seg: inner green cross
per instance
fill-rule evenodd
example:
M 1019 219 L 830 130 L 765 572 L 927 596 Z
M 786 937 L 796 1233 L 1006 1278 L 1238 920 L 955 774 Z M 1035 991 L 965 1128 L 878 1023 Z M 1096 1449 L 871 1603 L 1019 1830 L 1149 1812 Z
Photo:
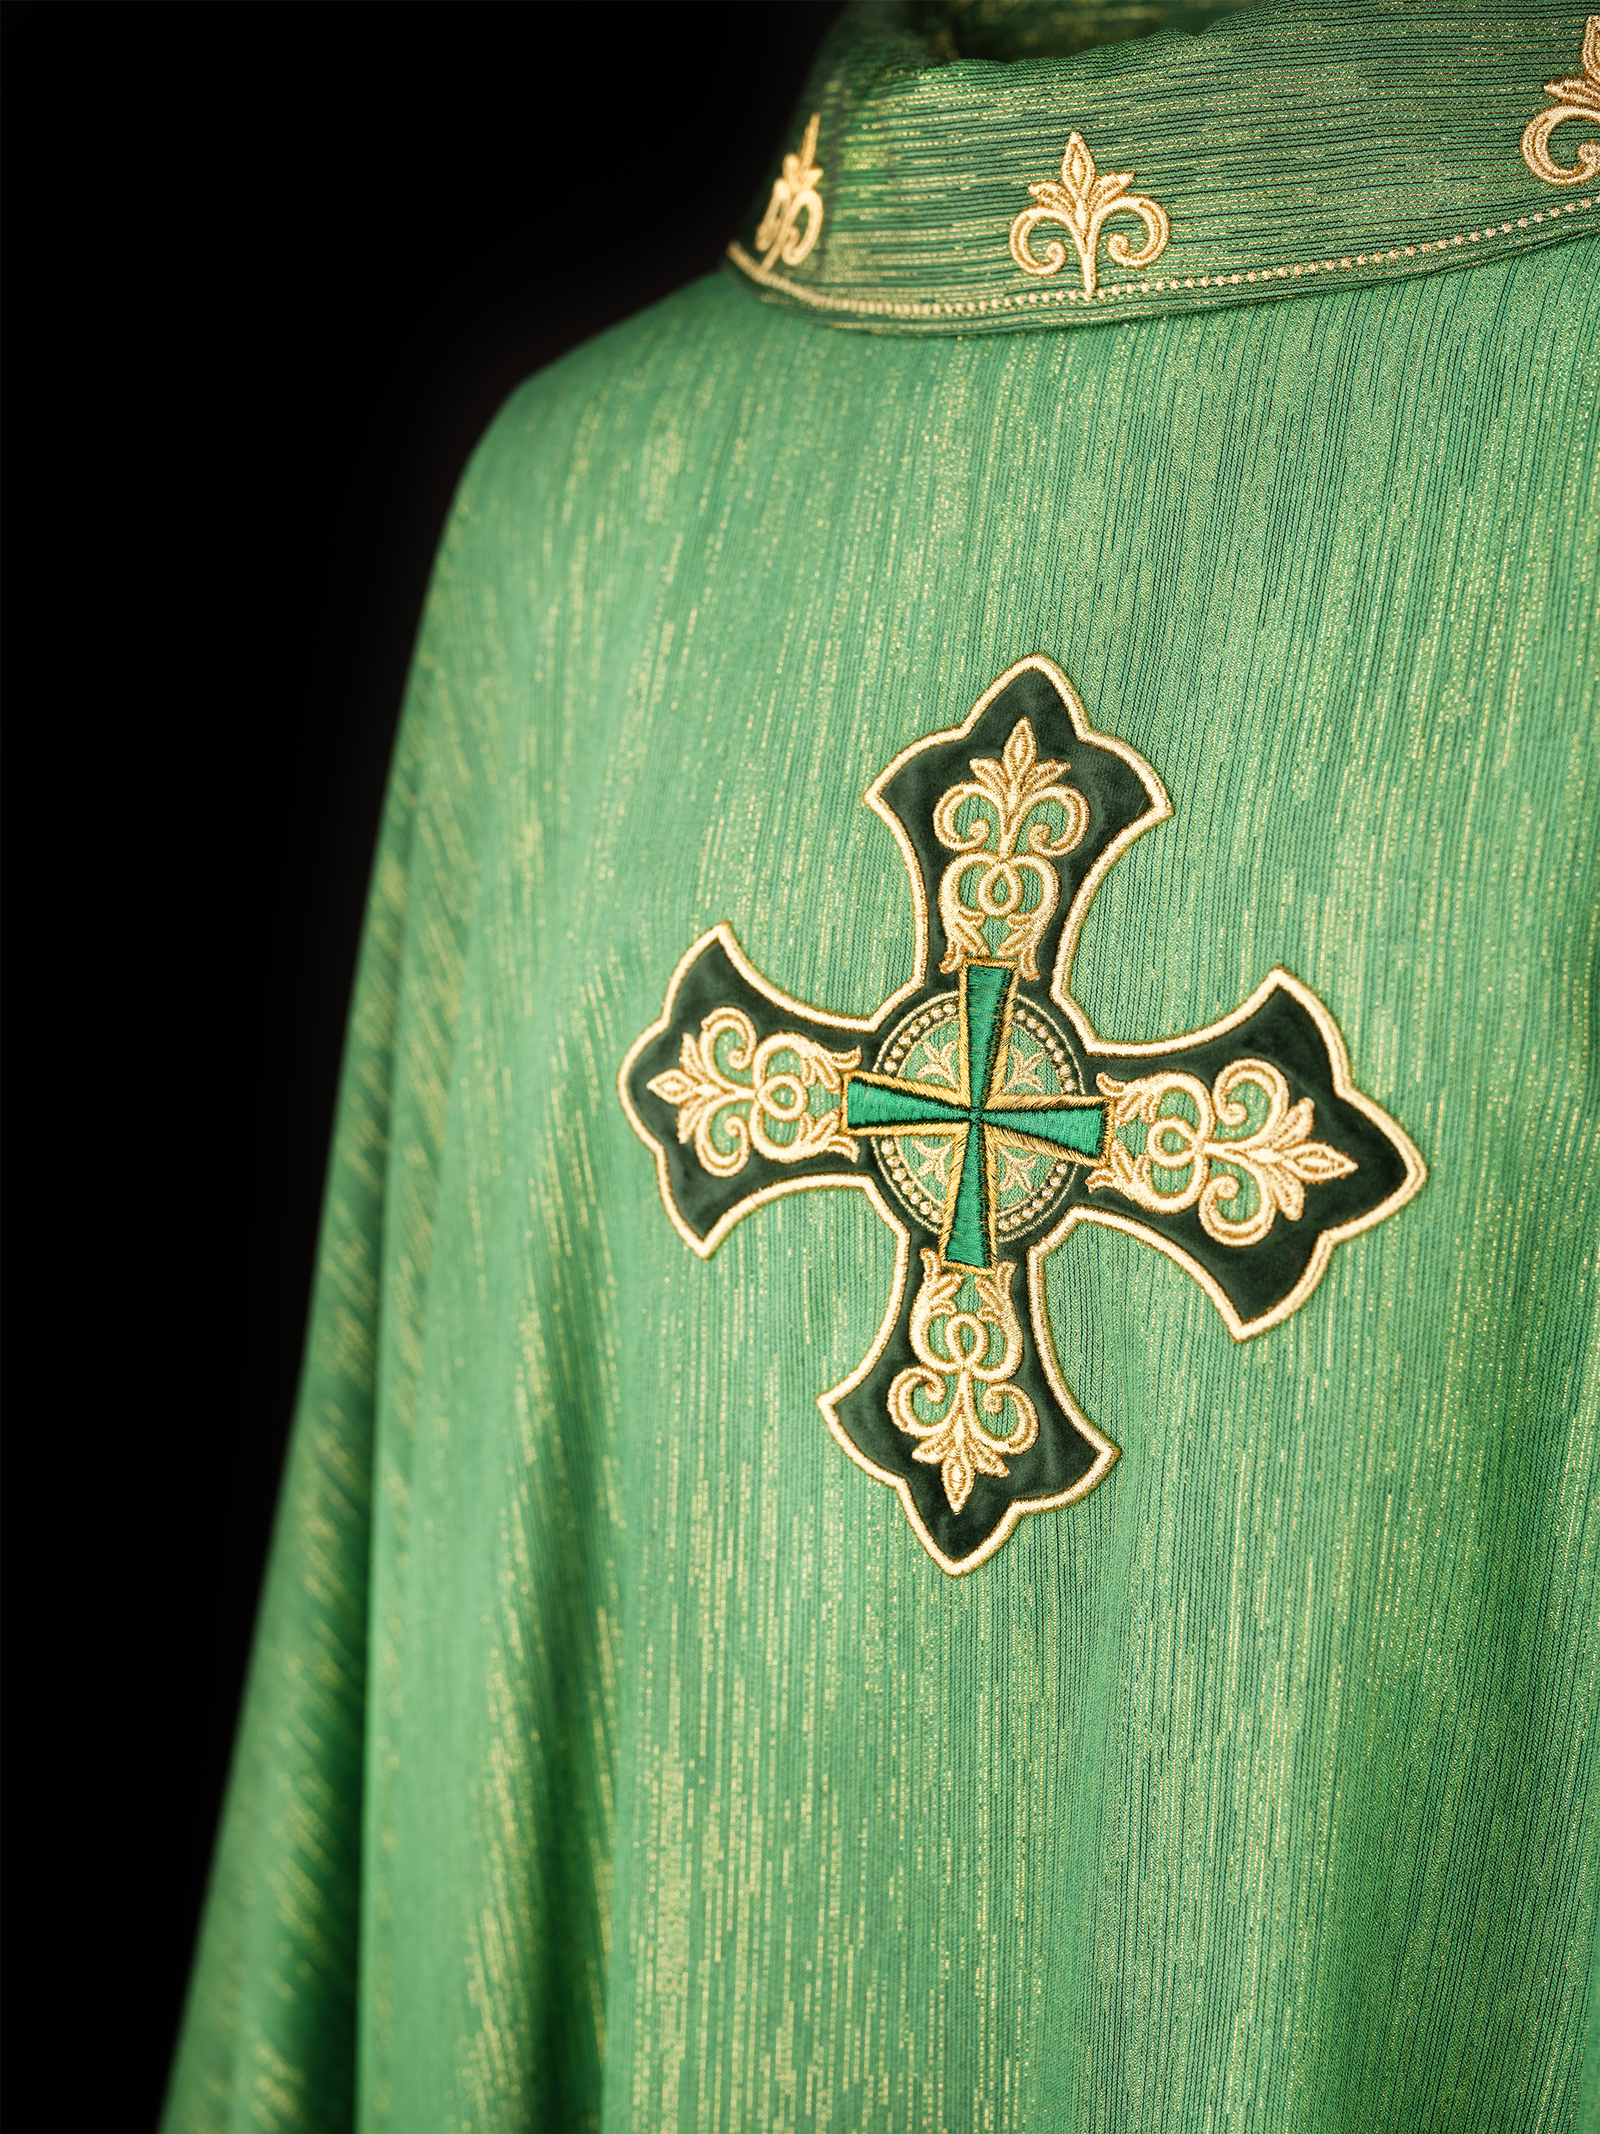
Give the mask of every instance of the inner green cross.
M 993 1135 L 1000 1134 L 1049 1153 L 1066 1150 L 1088 1159 L 1100 1154 L 1105 1100 L 1061 1093 L 1036 1097 L 1000 1095 L 1017 972 L 1001 964 L 964 965 L 960 982 L 960 1090 L 952 1099 L 924 1083 L 868 1074 L 851 1074 L 845 1092 L 845 1123 L 850 1131 L 875 1134 L 933 1130 L 962 1138 L 961 1160 L 947 1195 L 942 1255 L 946 1263 L 986 1269 L 996 1263 L 995 1223 L 996 1197 Z

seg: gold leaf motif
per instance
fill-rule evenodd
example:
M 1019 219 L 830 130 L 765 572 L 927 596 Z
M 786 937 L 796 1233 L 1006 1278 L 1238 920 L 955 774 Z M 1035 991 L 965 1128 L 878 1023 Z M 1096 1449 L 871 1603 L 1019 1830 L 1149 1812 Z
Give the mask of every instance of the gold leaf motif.
M 931 1146 L 919 1140 L 912 1139 L 909 1144 L 919 1160 L 912 1165 L 917 1176 L 929 1183 L 942 1199 L 948 1189 L 948 1166 L 953 1143 L 947 1139 Z
M 1022 1053 L 1013 1038 L 1008 1053 L 1003 1093 L 1045 1095 L 1042 1078 L 1043 1052 L 1029 1056 Z
M 1171 237 L 1168 213 L 1153 199 L 1126 191 L 1135 174 L 1131 171 L 1100 173 L 1082 135 L 1073 131 L 1062 159 L 1062 184 L 1049 179 L 1029 184 L 1036 205 L 1019 213 L 1010 229 L 1010 249 L 1013 260 L 1027 274 L 1043 278 L 1059 273 L 1069 255 L 1059 239 L 1050 238 L 1040 259 L 1030 247 L 1033 230 L 1043 223 L 1055 223 L 1068 229 L 1078 254 L 1086 298 L 1093 300 L 1097 286 L 1097 258 L 1102 224 L 1113 214 L 1129 212 L 1141 220 L 1147 233 L 1142 249 L 1133 251 L 1125 234 L 1113 233 L 1107 241 L 1107 253 L 1117 265 L 1142 270 L 1162 253 Z
M 959 1073 L 956 1061 L 959 1039 L 958 1034 L 953 1033 L 943 1044 L 937 1044 L 931 1039 L 925 1040 L 922 1050 L 922 1059 L 917 1071 L 919 1079 L 930 1082 L 944 1082 L 953 1089 L 960 1089 Z
M 1570 166 L 1557 163 L 1550 153 L 1550 139 L 1555 127 L 1571 120 L 1600 123 L 1600 15 L 1588 17 L 1582 48 L 1582 76 L 1553 80 L 1544 84 L 1546 93 L 1558 102 L 1529 122 L 1520 142 L 1523 156 L 1533 174 L 1550 185 L 1575 186 L 1600 175 L 1600 142 L 1586 139 L 1576 145 L 1576 163 Z
M 823 170 L 813 162 L 821 114 L 811 115 L 798 153 L 785 155 L 766 210 L 755 234 L 755 246 L 764 253 L 760 266 L 768 270 L 778 260 L 791 267 L 800 265 L 812 251 L 820 234 L 824 211 L 816 186 Z
M 998 1148 L 999 1160 L 998 1190 L 1002 1195 L 1017 1193 L 1025 1194 L 1032 1192 L 1037 1182 L 1037 1166 L 1040 1159 L 1039 1153 L 1020 1151 L 1001 1141 Z
M 911 1455 L 916 1462 L 939 1466 L 948 1503 L 959 1514 L 981 1472 L 1001 1479 L 1010 1473 L 1005 1459 L 1028 1450 L 1038 1438 L 1038 1412 L 1027 1394 L 1010 1382 L 1023 1358 L 1023 1331 L 1009 1292 L 1015 1263 L 1001 1262 L 989 1269 L 972 1271 L 978 1300 L 975 1313 L 960 1310 L 957 1299 L 968 1270 L 943 1267 L 933 1249 L 921 1250 L 923 1280 L 911 1314 L 909 1334 L 918 1365 L 898 1372 L 887 1394 L 889 1413 L 900 1430 L 919 1440 Z M 1013 1427 L 1004 1438 L 987 1429 L 978 1414 L 1004 1420 L 1009 1405 Z M 918 1395 L 939 1409 L 932 1421 L 924 1421 L 915 1407 Z M 998 1335 L 1001 1355 L 991 1360 L 994 1333 Z
M 808 1091 L 815 1085 L 842 1096 L 844 1073 L 860 1065 L 860 1050 L 832 1053 L 799 1033 L 778 1032 L 757 1044 L 754 1025 L 741 1010 L 725 1006 L 703 1018 L 699 1038 L 686 1032 L 681 1042 L 679 1067 L 652 1078 L 646 1087 L 676 1109 L 679 1144 L 693 1140 L 701 1165 L 717 1177 L 736 1176 L 754 1149 L 769 1160 L 787 1164 L 832 1151 L 856 1159 L 860 1144 L 843 1129 L 841 1109 L 811 1114 Z M 775 1071 L 773 1061 L 786 1052 L 796 1056 L 798 1068 Z M 794 1129 L 792 1138 L 780 1143 L 771 1133 L 771 1124 Z
M 1305 1187 L 1351 1175 L 1357 1164 L 1330 1145 L 1311 1140 L 1314 1104 L 1306 1097 L 1291 1105 L 1286 1077 L 1271 1063 L 1249 1058 L 1233 1061 L 1220 1072 L 1210 1092 L 1198 1078 L 1181 1072 L 1166 1072 L 1126 1083 L 1104 1074 L 1097 1077 L 1100 1092 L 1111 1098 L 1102 1163 L 1088 1174 L 1087 1190 L 1108 1186 L 1149 1211 L 1171 1215 L 1195 1205 L 1206 1234 L 1230 1248 L 1254 1245 L 1267 1235 L 1280 1213 L 1292 1221 L 1303 1215 Z M 1258 1129 L 1234 1138 L 1219 1137 L 1216 1129 L 1249 1127 L 1250 1109 L 1235 1093 L 1248 1083 L 1267 1099 L 1267 1116 Z M 1257 1204 L 1252 1215 L 1233 1216 L 1230 1212 L 1241 1191 L 1238 1179 L 1213 1163 L 1238 1166 L 1256 1186 Z M 1138 1156 L 1117 1136 L 1137 1119 L 1146 1125 L 1145 1148 Z M 1196 1116 L 1163 1108 L 1174 1095 L 1185 1100 Z M 1155 1169 L 1183 1176 L 1171 1187 L 1156 1184 Z
M 1059 876 L 1050 862 L 1075 848 L 1088 829 L 1089 807 L 1081 791 L 1059 781 L 1068 764 L 1039 758 L 1032 724 L 1024 717 L 1014 727 L 999 758 L 971 759 L 972 779 L 949 787 L 935 805 L 931 822 L 940 843 L 960 856 L 943 871 L 938 900 L 948 946 L 939 968 L 948 974 L 972 959 L 1016 963 L 1023 979 L 1038 980 L 1037 949 L 1059 899 Z M 991 947 L 983 928 L 988 921 L 1002 921 L 1006 930 L 998 947 Z M 1057 832 L 1043 810 L 1049 802 L 1061 807 L 1066 822 Z M 984 864 L 970 898 L 963 887 L 975 860 Z M 968 802 L 980 804 L 963 828 L 958 818 Z M 1030 883 L 1037 901 L 1026 903 Z

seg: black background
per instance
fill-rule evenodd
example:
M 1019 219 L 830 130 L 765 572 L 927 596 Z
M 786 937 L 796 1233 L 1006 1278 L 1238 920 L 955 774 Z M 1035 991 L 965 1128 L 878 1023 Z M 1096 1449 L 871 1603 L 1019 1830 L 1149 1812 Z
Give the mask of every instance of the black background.
M 155 2122 L 209 1855 L 296 1374 L 347 993 L 394 719 L 433 547 L 463 461 L 503 397 L 530 371 L 715 265 L 781 147 L 814 50 L 839 10 L 830 0 L 547 4 L 108 6 L 17 0 L 4 10 L 8 307 L 6 565 L 11 1400 L 7 1438 L 7 2070 L 3 2121 L 10 2134 L 121 2134 Z

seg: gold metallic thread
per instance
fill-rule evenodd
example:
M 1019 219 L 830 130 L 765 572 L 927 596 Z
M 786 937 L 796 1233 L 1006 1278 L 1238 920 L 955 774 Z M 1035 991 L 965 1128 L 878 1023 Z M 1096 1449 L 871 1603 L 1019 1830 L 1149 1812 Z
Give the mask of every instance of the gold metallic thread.
M 1062 159 L 1062 182 L 1047 180 L 1028 185 L 1036 205 L 1019 213 L 1010 228 L 1009 253 L 1021 271 L 1041 279 L 1059 273 L 1068 256 L 1059 239 L 1049 239 L 1041 259 L 1031 248 L 1031 237 L 1041 224 L 1054 223 L 1067 229 L 1077 250 L 1086 301 L 1095 298 L 1098 277 L 1097 261 L 1102 225 L 1114 214 L 1131 213 L 1144 223 L 1146 235 L 1142 249 L 1133 251 L 1125 234 L 1113 233 L 1106 242 L 1109 255 L 1118 266 L 1137 269 L 1147 267 L 1166 249 L 1172 230 L 1167 211 L 1151 198 L 1128 191 L 1134 171 L 1100 173 L 1081 133 L 1072 132 Z
M 1211 268 L 1200 273 L 1094 287 L 1093 297 L 1075 288 L 970 297 L 953 292 L 919 298 L 845 294 L 805 287 L 762 267 L 737 241 L 729 244 L 726 255 L 750 280 L 835 316 L 933 321 L 1017 313 L 1043 305 L 1098 303 L 1156 295 L 1169 299 L 1179 292 L 1219 290 L 1330 275 L 1406 269 L 1406 262 L 1464 252 L 1468 246 L 1497 243 L 1565 216 L 1594 210 L 1597 197 L 1587 197 L 1423 241 L 1372 245 L 1366 250 L 1239 269 Z
M 762 267 L 769 270 L 778 260 L 791 268 L 802 264 L 817 244 L 825 211 L 816 186 L 824 173 L 814 160 L 821 114 L 811 114 L 798 152 L 786 154 L 755 238 L 757 249 L 763 253 Z
M 898 1236 L 894 1291 L 877 1339 L 856 1372 L 818 1399 L 831 1431 L 854 1461 L 896 1489 L 918 1538 L 945 1570 L 963 1573 L 989 1558 L 1021 1516 L 1073 1502 L 1107 1472 L 1117 1449 L 1089 1425 L 1056 1368 L 1042 1273 L 1044 1261 L 1080 1222 L 1098 1222 L 1152 1244 L 1199 1280 L 1237 1340 L 1279 1324 L 1306 1301 L 1326 1270 L 1334 1245 L 1383 1221 L 1419 1191 L 1427 1171 L 1412 1141 L 1391 1117 L 1353 1085 L 1338 1025 L 1315 995 L 1280 967 L 1231 1016 L 1182 1037 L 1114 1048 L 1120 1058 L 1185 1050 L 1238 1028 L 1279 988 L 1291 992 L 1318 1024 L 1341 1098 L 1379 1124 L 1403 1158 L 1403 1183 L 1367 1215 L 1322 1232 L 1293 1292 L 1266 1312 L 1244 1319 L 1209 1271 L 1179 1244 L 1114 1211 L 1077 1204 L 1028 1253 L 1028 1301 L 1042 1368 L 1062 1407 L 1097 1452 L 1089 1474 L 1060 1495 L 1013 1504 L 986 1542 L 965 1559 L 949 1559 L 927 1528 L 904 1481 L 865 1458 L 838 1421 L 837 1403 L 869 1374 L 897 1325 L 909 1264 L 909 1234 L 872 1177 L 836 1175 L 779 1182 L 740 1200 L 701 1240 L 676 1209 L 665 1151 L 633 1107 L 627 1081 L 639 1053 L 670 1028 L 681 981 L 712 941 L 719 941 L 746 980 L 776 1005 L 846 1030 L 875 1030 L 924 981 L 929 918 L 920 862 L 903 825 L 883 797 L 890 780 L 916 755 L 969 733 L 998 694 L 1030 668 L 1048 678 L 1078 736 L 1122 757 L 1144 785 L 1148 809 L 1110 842 L 1074 893 L 1052 974 L 1049 997 L 1068 1015 L 1089 1061 L 1107 1052 L 1067 988 L 1077 936 L 1100 880 L 1129 842 L 1173 812 L 1163 785 L 1137 751 L 1092 727 L 1073 686 L 1053 661 L 1037 654 L 1014 663 L 983 693 L 965 722 L 910 743 L 875 779 L 864 797 L 894 833 L 906 866 L 918 934 L 914 975 L 868 1020 L 838 1017 L 791 1000 L 761 978 L 724 924 L 694 942 L 673 973 L 662 1014 L 629 1049 L 617 1074 L 620 1102 L 636 1134 L 655 1155 L 660 1199 L 680 1235 L 705 1258 L 744 1216 L 788 1191 L 860 1188 Z M 1149 1131 L 1140 1156 L 1112 1135 L 1088 1184 L 1113 1187 L 1153 1213 L 1197 1204 L 1208 1233 L 1234 1245 L 1258 1242 L 1278 1217 L 1302 1212 L 1304 1186 L 1347 1175 L 1355 1165 L 1327 1145 L 1311 1141 L 1312 1103 L 1291 1103 L 1285 1078 L 1267 1062 L 1244 1057 L 1220 1071 L 1210 1091 L 1195 1077 L 1167 1072 L 1129 1083 L 1098 1077 L 1118 1131 L 1141 1119 Z M 1081 840 L 1088 814 L 1081 794 L 1058 781 L 1065 764 L 1039 758 L 1032 725 L 1019 719 L 1000 758 L 971 759 L 972 780 L 953 783 L 935 802 L 931 820 L 942 842 L 964 846 L 940 885 L 941 912 L 952 875 L 973 864 L 1010 867 L 1025 832 L 1031 852 L 1063 854 Z M 700 1039 L 683 1037 L 679 1067 L 648 1085 L 679 1110 L 677 1131 L 720 1176 L 736 1174 L 762 1124 L 754 1027 L 740 1011 L 724 1008 L 703 1019 Z M 936 1444 L 950 1449 L 946 1496 L 964 1503 L 984 1460 L 1002 1456 L 981 1440 L 960 1401 L 961 1383 L 998 1387 L 1016 1368 L 1015 1358 L 995 1381 L 971 1331 L 979 1325 L 1003 1327 L 998 1257 L 984 1269 L 986 1307 L 938 1355 L 930 1329 L 966 1275 L 943 1264 L 959 1187 L 958 1147 L 970 1128 L 954 1123 L 873 1138 L 952 1142 L 938 1252 L 924 1258 L 922 1341 L 914 1344 L 922 1372 L 958 1375 Z M 958 956 L 963 1003 L 969 970 L 978 959 L 1029 969 L 1042 927 L 1016 930 L 1010 887 L 995 899 L 1008 926 L 1009 957 Z M 843 1055 L 808 1046 L 814 1072 L 939 1097 L 941 1087 L 857 1070 Z M 1028 1151 L 1023 1136 L 984 1135 L 991 1251 L 1005 1149 Z M 957 1093 L 964 1102 L 973 1090 L 964 1009 L 958 1020 Z M 890 1395 L 890 1415 L 907 1430 L 913 1391 L 935 1392 L 927 1376 Z M 736 1041 L 727 1066 L 753 1072 L 751 1085 L 735 1082 L 715 1061 L 716 1044 L 730 1032 Z M 1256 1208 L 1229 1221 L 1240 1187 L 1230 1165 L 1256 1185 Z M 1250 1083 L 1266 1098 L 1267 1118 L 1255 1129 L 1238 1091 Z M 994 1056 L 1009 1059 L 1015 996 L 1003 1014 Z M 774 1116 L 790 1121 L 804 1071 L 780 1097 Z M 817 1115 L 817 1130 L 836 1130 L 849 1147 L 838 1111 Z M 1162 1107 L 1176 1094 L 1194 1106 L 1198 1123 Z M 723 1146 L 711 1142 L 711 1121 L 720 1113 L 730 1122 Z M 1061 1100 L 1020 1094 L 1010 1101 L 1019 1110 Z M 802 1053 L 796 1033 L 766 1043 Z M 1170 1189 L 1154 1176 L 1157 1169 L 1179 1175 Z
M 1310 1139 L 1315 1111 L 1309 1097 L 1291 1104 L 1288 1083 L 1276 1065 L 1257 1059 L 1239 1059 L 1222 1069 L 1210 1090 L 1194 1075 L 1171 1071 L 1126 1083 L 1102 1073 L 1096 1085 L 1114 1100 L 1108 1112 L 1105 1161 L 1087 1175 L 1087 1190 L 1109 1187 L 1153 1213 L 1176 1214 L 1194 1205 L 1203 1228 L 1214 1240 L 1233 1247 L 1253 1246 L 1269 1233 L 1279 1213 L 1295 1221 L 1304 1213 L 1304 1187 L 1350 1175 L 1358 1166 L 1336 1149 Z M 1267 1096 L 1267 1119 L 1251 1132 L 1218 1136 L 1217 1127 L 1249 1127 L 1250 1111 L 1235 1093 L 1250 1084 Z M 1256 1206 L 1250 1213 L 1232 1213 L 1241 1188 L 1227 1166 L 1240 1168 L 1256 1187 Z M 1136 1156 L 1119 1135 L 1136 1120 L 1146 1128 L 1145 1148 Z M 1194 1119 L 1168 1105 L 1169 1098 L 1180 1097 L 1194 1111 Z M 1156 1170 L 1175 1177 L 1170 1187 L 1157 1182 Z
M 1582 48 L 1582 76 L 1553 80 L 1545 84 L 1547 94 L 1558 101 L 1529 122 L 1522 137 L 1522 155 L 1533 173 L 1548 184 L 1565 186 L 1578 185 L 1600 174 L 1600 141 L 1586 139 L 1575 144 L 1576 161 L 1570 165 L 1558 164 L 1550 153 L 1550 141 L 1555 128 L 1571 121 L 1600 125 L 1600 15 L 1588 17 Z
M 1002 1478 L 1011 1472 L 1005 1460 L 1029 1449 L 1038 1437 L 1038 1413 L 1030 1397 L 1012 1381 L 1024 1355 L 1024 1332 L 1009 1293 L 1015 1263 L 1004 1261 L 987 1270 L 972 1270 L 976 1308 L 963 1310 L 957 1301 L 968 1271 L 944 1266 L 934 1250 L 921 1250 L 922 1280 L 911 1314 L 908 1336 L 919 1363 L 896 1374 L 888 1393 L 889 1415 L 901 1431 L 919 1440 L 911 1456 L 918 1462 L 938 1465 L 947 1500 L 957 1514 L 963 1509 L 979 1472 Z M 987 1428 L 978 1410 L 991 1419 L 1011 1418 L 1012 1430 L 1005 1437 Z M 916 1405 L 919 1396 L 939 1411 L 926 1420 Z
M 1058 781 L 1067 764 L 1039 760 L 1032 725 L 1023 718 L 1011 732 L 1000 759 L 972 759 L 973 780 L 952 785 L 933 810 L 933 828 L 942 845 L 960 855 L 942 874 L 938 904 L 948 943 L 940 969 L 953 973 L 973 958 L 1015 964 L 1024 980 L 1038 980 L 1036 953 L 1059 899 L 1059 875 L 1049 862 L 1075 849 L 1087 829 L 1090 811 L 1081 792 Z M 983 928 L 994 920 L 1005 924 L 1004 938 L 992 946 Z M 1065 825 L 1055 830 L 1047 816 L 1050 802 L 1063 811 Z M 971 803 L 979 804 L 963 823 L 962 812 Z M 1025 830 L 1028 850 L 1016 852 Z
M 757 1043 L 754 1026 L 739 1008 L 721 1007 L 703 1019 L 699 1038 L 683 1035 L 679 1068 L 654 1077 L 647 1087 L 678 1110 L 677 1127 L 680 1143 L 692 1141 L 703 1168 L 721 1178 L 738 1174 L 752 1150 L 773 1161 L 792 1164 L 830 1151 L 856 1158 L 859 1143 L 843 1129 L 838 1107 L 813 1114 L 808 1107 L 813 1087 L 842 1096 L 841 1072 L 859 1065 L 860 1050 L 832 1053 L 797 1032 L 779 1032 Z M 774 1138 L 773 1125 L 789 1130 L 785 1139 Z M 798 1064 L 787 1069 L 776 1063 L 789 1056 Z

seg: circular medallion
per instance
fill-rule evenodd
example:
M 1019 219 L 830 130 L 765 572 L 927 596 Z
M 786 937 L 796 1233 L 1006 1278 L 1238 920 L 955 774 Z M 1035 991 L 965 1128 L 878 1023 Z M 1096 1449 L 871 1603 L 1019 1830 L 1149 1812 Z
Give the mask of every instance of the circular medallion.
M 909 1128 L 895 1134 L 871 1136 L 875 1157 L 892 1194 L 920 1229 L 940 1234 L 963 1135 L 926 1128 Z M 874 1073 L 912 1082 L 960 1101 L 959 993 L 953 990 L 921 1003 L 891 1031 L 874 1065 Z M 1064 1197 L 1075 1165 L 1087 1159 L 1031 1147 L 1009 1135 L 999 1134 L 995 1228 L 1000 1248 L 1041 1226 Z M 996 1094 L 1030 1097 L 1083 1093 L 1083 1086 L 1071 1048 L 1056 1018 L 1030 1001 L 1017 998 Z

